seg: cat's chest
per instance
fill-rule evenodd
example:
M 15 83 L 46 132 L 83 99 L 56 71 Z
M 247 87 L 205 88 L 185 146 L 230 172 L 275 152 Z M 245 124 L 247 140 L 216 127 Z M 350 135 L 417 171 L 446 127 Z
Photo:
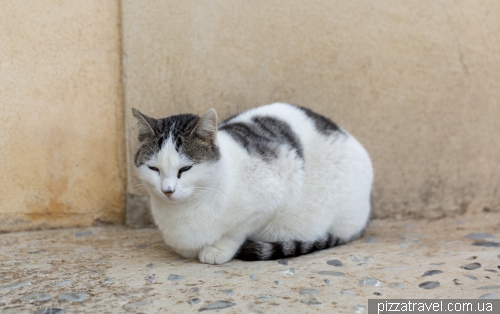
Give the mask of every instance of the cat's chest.
M 221 227 L 219 221 L 199 208 L 167 209 L 152 205 L 152 212 L 158 227 L 168 245 L 175 247 L 179 247 L 187 249 L 197 249 L 220 238 Z

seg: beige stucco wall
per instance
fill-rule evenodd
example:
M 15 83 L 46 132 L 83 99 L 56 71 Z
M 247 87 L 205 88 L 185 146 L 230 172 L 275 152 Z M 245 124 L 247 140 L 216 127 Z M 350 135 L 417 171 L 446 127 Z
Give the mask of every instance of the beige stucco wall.
M 0 9 L 0 174 L 0 231 L 95 224 L 99 222 L 122 222 L 125 197 L 125 162 L 120 33 L 120 1 L 92 0 L 53 1 L 49 0 L 29 1 L 8 0 L 1 2 Z
M 306 1 L 292 0 L 270 1 L 207 1 L 123 0 L 122 5 L 124 62 L 128 156 L 133 156 L 136 143 L 135 121 L 130 112 L 131 106 L 157 117 L 186 112 L 201 113 L 214 106 L 222 119 L 247 108 L 276 101 L 285 101 L 307 106 L 331 118 L 358 138 L 371 154 L 376 171 L 375 194 L 376 216 L 440 217 L 446 214 L 500 210 L 500 65 L 500 2 L 487 0 L 455 1 L 416 0 L 412 1 Z
M 36 1 L 11 1 L 2 1 L 0 12 L 0 170 L 0 231 L 96 224 L 100 222 L 120 223 L 124 220 L 126 168 L 132 173 L 131 159 L 136 145 L 135 122 L 130 112 L 132 106 L 158 117 L 185 112 L 203 113 L 210 107 L 216 108 L 221 119 L 250 107 L 277 101 L 285 101 L 307 106 L 331 118 L 358 138 L 371 153 L 376 172 L 374 195 L 377 217 L 401 216 L 432 217 L 485 210 L 500 211 L 500 123 L 500 3 L 492 1 L 350 1 L 346 2 L 318 1 L 188 1 L 140 0 Z M 129 176 L 128 220 L 132 224 L 147 221 L 143 202 L 133 187 L 133 176 Z

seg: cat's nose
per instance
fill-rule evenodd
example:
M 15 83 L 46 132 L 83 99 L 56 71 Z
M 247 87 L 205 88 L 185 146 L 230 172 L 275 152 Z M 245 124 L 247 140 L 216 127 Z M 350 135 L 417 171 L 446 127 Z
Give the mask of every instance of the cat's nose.
M 166 189 L 168 190 L 163 190 L 163 193 L 168 197 L 170 197 L 175 191 L 176 190 Z

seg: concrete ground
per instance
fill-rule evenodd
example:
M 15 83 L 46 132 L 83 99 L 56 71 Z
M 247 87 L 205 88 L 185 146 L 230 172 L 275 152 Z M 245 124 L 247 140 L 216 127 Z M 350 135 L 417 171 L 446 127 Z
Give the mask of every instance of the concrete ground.
M 485 213 L 480 215 L 434 220 L 374 220 L 363 238 L 347 245 L 288 260 L 253 262 L 232 261 L 222 266 L 204 265 L 195 260 L 182 259 L 166 248 L 158 231 L 154 229 L 142 229 L 136 230 L 113 226 L 2 234 L 0 240 L 0 313 L 61 313 L 57 309 L 64 309 L 66 313 L 109 313 L 128 312 L 155 313 L 159 312 L 186 313 L 207 310 L 224 313 L 367 313 L 367 300 L 371 298 L 500 298 L 500 213 Z

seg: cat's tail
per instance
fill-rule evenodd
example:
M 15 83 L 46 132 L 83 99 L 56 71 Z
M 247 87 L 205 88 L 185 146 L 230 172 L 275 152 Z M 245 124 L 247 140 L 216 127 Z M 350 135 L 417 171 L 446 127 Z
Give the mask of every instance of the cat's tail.
M 272 260 L 295 257 L 332 247 L 344 244 L 350 242 L 331 235 L 318 240 L 309 242 L 297 241 L 271 242 L 267 242 L 247 240 L 243 243 L 238 252 L 234 258 L 247 261 L 264 260 Z

